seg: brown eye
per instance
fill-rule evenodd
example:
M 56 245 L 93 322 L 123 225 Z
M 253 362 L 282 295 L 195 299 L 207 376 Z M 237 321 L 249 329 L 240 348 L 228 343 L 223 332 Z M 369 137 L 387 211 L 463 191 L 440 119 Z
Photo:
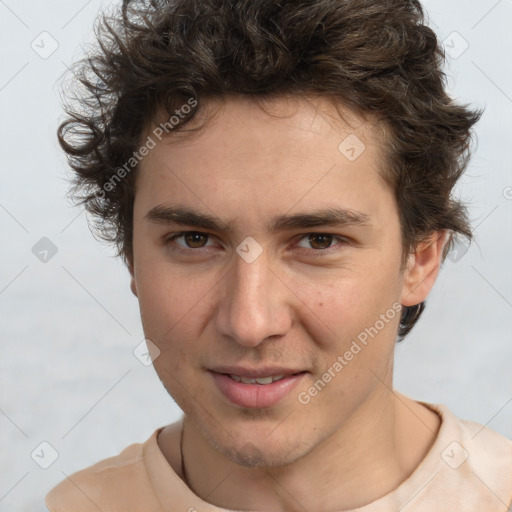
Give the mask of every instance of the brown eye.
M 201 233 L 198 231 L 184 231 L 182 232 L 167 238 L 164 243 L 174 250 L 193 252 L 189 249 L 197 249 L 208 248 L 212 244 L 207 245 L 210 240 L 210 236 L 205 233 Z
M 311 247 L 318 250 L 325 249 L 329 248 L 333 242 L 333 235 L 323 234 L 310 234 L 308 237 L 308 241 Z
M 201 233 L 190 232 L 183 235 L 186 245 L 190 248 L 201 248 L 205 246 L 208 240 L 208 236 Z
M 315 257 L 326 256 L 338 251 L 342 251 L 349 243 L 347 239 L 339 235 L 324 233 L 308 233 L 303 236 L 297 246 L 310 255 Z

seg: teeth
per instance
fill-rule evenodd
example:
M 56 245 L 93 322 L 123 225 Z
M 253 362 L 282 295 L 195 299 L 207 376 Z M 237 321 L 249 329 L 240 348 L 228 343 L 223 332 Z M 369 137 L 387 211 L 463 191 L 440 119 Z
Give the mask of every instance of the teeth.
M 284 378 L 284 375 L 272 376 L 260 378 L 248 378 L 242 377 L 235 375 L 229 375 L 233 380 L 237 382 L 241 382 L 247 384 L 253 384 L 257 383 L 261 385 L 266 385 L 281 379 Z
M 268 384 L 272 383 L 273 380 L 272 377 L 265 377 L 263 378 L 257 378 L 255 379 L 258 384 L 263 384 L 261 385 Z

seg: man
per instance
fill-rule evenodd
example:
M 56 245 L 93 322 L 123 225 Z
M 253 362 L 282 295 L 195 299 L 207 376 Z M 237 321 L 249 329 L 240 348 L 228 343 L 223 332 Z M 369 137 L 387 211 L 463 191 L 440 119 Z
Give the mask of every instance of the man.
M 354 0 L 270 1 L 183 0 L 169 2 L 125 3 L 119 17 L 104 21 L 100 49 L 76 71 L 84 87 L 58 135 L 76 173 L 75 192 L 98 221 L 99 233 L 116 244 L 131 273 L 131 289 L 138 298 L 144 330 L 157 374 L 185 414 L 179 422 L 156 430 L 150 439 L 69 477 L 49 493 L 46 502 L 50 511 L 342 511 L 506 511 L 512 499 L 512 442 L 485 427 L 456 418 L 446 407 L 418 402 L 393 390 L 393 356 L 396 339 L 405 337 L 417 321 L 455 234 L 472 238 L 464 207 L 450 193 L 467 165 L 470 131 L 480 114 L 455 104 L 443 90 L 441 51 L 434 33 L 425 25 L 418 1 Z

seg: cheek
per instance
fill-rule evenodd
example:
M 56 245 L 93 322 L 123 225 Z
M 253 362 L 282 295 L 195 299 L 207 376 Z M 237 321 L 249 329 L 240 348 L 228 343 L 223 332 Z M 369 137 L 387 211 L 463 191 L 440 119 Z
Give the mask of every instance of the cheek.
M 194 379 L 204 347 L 201 346 L 201 335 L 211 307 L 211 300 L 208 291 L 213 287 L 204 276 L 180 275 L 173 270 L 153 267 L 150 271 L 140 275 L 139 298 L 141 316 L 145 337 L 151 340 L 159 349 L 159 356 L 153 361 L 154 368 L 165 387 L 184 411 L 189 411 L 190 389 L 197 389 L 201 382 L 195 383 Z
M 205 312 L 210 306 L 211 301 L 210 294 L 215 285 L 215 279 L 204 274 L 191 273 L 181 274 L 174 269 L 153 265 L 146 265 L 137 277 L 138 296 L 142 321 L 146 337 L 152 340 L 157 346 L 171 343 L 179 345 L 181 341 L 185 342 L 187 337 L 194 336 L 194 332 L 200 331 L 204 322 Z
M 303 306 L 300 313 L 300 321 L 310 333 L 318 345 L 330 352 L 343 349 L 360 334 L 371 328 L 378 322 L 378 330 L 387 333 L 395 328 L 399 298 L 397 282 L 391 269 L 384 269 L 380 266 L 372 266 L 370 261 L 358 266 L 354 266 L 341 272 L 333 273 L 320 279 L 297 277 L 288 282 L 289 286 L 296 294 Z M 381 325 L 380 318 L 382 314 L 386 316 L 384 326 Z
M 312 286 L 309 295 L 309 314 L 310 321 L 308 327 L 309 334 L 315 344 L 318 357 L 317 373 L 307 384 L 298 397 L 299 403 L 307 405 L 311 418 L 327 415 L 334 424 L 345 419 L 378 383 L 380 379 L 384 379 L 392 360 L 400 313 L 400 305 L 396 300 L 396 283 L 388 276 L 366 272 L 359 272 L 339 278 L 320 288 Z M 303 294 L 309 294 L 304 286 Z M 339 404 L 334 410 L 332 404 Z

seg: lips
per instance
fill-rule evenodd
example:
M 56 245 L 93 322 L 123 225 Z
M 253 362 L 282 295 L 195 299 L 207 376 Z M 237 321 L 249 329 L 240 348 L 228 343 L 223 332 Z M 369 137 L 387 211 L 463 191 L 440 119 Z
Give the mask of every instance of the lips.
M 285 399 L 305 376 L 308 372 L 279 368 L 266 368 L 254 369 L 227 367 L 210 370 L 209 372 L 220 394 L 232 405 L 244 408 L 266 408 L 274 406 Z

